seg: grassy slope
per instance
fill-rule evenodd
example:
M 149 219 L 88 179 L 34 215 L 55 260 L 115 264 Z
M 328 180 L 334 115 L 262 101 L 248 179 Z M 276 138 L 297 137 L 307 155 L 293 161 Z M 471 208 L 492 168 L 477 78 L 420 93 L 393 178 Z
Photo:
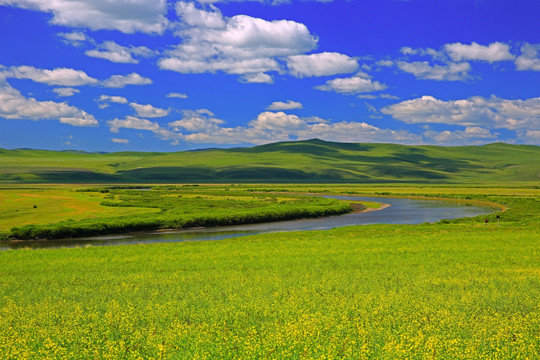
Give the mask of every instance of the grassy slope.
M 0 252 L 3 275 L 0 279 L 0 356 L 7 359 L 52 358 L 274 358 L 481 359 L 536 358 L 540 352 L 540 252 L 537 189 L 493 189 L 389 187 L 366 187 L 365 192 L 384 192 L 499 198 L 515 203 L 513 220 L 509 221 L 510 211 L 504 214 L 500 227 L 493 221 L 486 225 L 471 220 L 454 224 L 357 226 L 324 231 L 272 234 L 223 241 L 46 250 L 24 250 Z M 360 186 L 348 188 L 335 186 L 332 191 L 363 192 Z M 537 215 L 530 220 L 530 209 Z
M 480 181 L 538 181 L 540 173 L 540 147 L 534 146 L 499 144 L 463 147 L 410 146 L 391 144 L 355 144 L 326 142 L 315 139 L 310 141 L 277 143 L 249 148 L 169 153 L 124 152 L 105 154 L 93 154 L 31 150 L 0 150 L 0 181 L 25 182 L 198 182 L 267 182 L 271 181 L 286 182 L 296 181 L 323 182 L 370 182 L 374 181 L 445 182 L 473 183 Z

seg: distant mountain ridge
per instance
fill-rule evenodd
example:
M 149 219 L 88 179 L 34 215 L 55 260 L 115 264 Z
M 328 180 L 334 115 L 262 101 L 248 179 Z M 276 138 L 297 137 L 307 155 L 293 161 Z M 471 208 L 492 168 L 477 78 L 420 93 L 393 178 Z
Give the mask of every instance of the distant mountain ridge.
M 170 153 L 158 152 L 118 152 L 112 153 L 73 151 L 57 151 L 22 149 L 10 150 L 0 149 L 0 182 L 11 183 L 182 183 L 287 182 L 338 183 L 343 182 L 366 183 L 372 182 L 459 183 L 492 182 L 540 182 L 540 147 L 532 145 L 516 145 L 497 143 L 479 146 L 445 147 L 429 145 L 414 146 L 372 143 L 342 143 L 312 139 L 304 141 L 280 142 L 245 148 L 221 149 L 205 149 Z

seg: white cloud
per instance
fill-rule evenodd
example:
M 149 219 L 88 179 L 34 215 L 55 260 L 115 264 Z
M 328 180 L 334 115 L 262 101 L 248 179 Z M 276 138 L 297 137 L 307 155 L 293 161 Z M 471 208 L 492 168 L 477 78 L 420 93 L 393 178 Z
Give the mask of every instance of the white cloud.
M 166 95 L 169 98 L 177 98 L 184 99 L 188 98 L 188 95 L 181 93 L 170 93 Z
M 379 98 L 378 97 L 378 96 L 371 94 L 361 94 L 357 96 L 358 98 L 363 99 L 368 99 L 370 100 Z
M 429 130 L 424 132 L 424 136 L 428 142 L 433 142 L 439 145 L 478 145 L 496 141 L 499 135 L 498 133 L 493 133 L 489 130 L 481 127 L 467 127 L 463 130 L 449 131 L 448 130 L 439 132 Z
M 215 117 L 213 113 L 205 108 L 198 110 L 183 110 L 183 119 L 168 123 L 168 127 L 162 127 L 158 124 L 145 119 L 129 116 L 123 119 L 115 119 L 108 122 L 111 132 L 118 132 L 120 128 L 125 128 L 151 131 L 159 138 L 177 144 L 181 141 L 196 143 L 235 144 L 260 144 L 280 141 L 308 139 L 316 137 L 334 141 L 369 142 L 383 142 L 422 143 L 422 137 L 403 130 L 382 129 L 363 122 L 341 122 L 331 123 L 327 120 L 315 116 L 303 118 L 281 112 L 264 111 L 245 126 L 231 127 L 225 127 L 225 121 Z
M 357 96 L 357 97 L 361 99 L 366 99 L 371 100 L 380 98 L 385 99 L 391 99 L 396 100 L 394 99 L 399 99 L 399 97 L 389 94 L 376 94 L 378 95 L 372 94 L 361 94 Z
M 512 130 L 540 130 L 540 98 L 532 98 L 524 100 L 508 100 L 495 97 L 487 98 L 477 96 L 466 99 L 445 101 L 437 99 L 431 96 L 422 96 L 424 97 L 404 101 L 384 108 L 380 111 L 408 124 L 425 123 L 438 123 L 473 127 L 502 128 Z
M 301 109 L 303 108 L 302 103 L 289 100 L 286 102 L 282 102 L 278 101 L 274 102 L 265 109 L 269 110 L 284 110 L 297 109 Z
M 325 85 L 321 85 L 316 87 L 316 89 L 326 91 L 334 91 L 339 93 L 348 94 L 352 94 L 365 93 L 383 90 L 387 88 L 387 85 L 383 84 L 378 81 L 373 81 L 363 73 L 359 73 L 353 77 L 347 78 L 338 78 L 327 81 Z
M 100 109 L 104 109 L 110 106 L 109 104 L 112 103 L 124 104 L 128 103 L 128 101 L 125 97 L 119 96 L 102 95 L 97 99 L 94 101 L 98 102 L 98 106 Z
M 195 111 L 189 110 L 183 110 L 183 119 L 175 121 L 168 124 L 170 127 L 174 128 L 178 131 L 186 130 L 190 132 L 203 132 L 215 131 L 220 127 L 218 126 L 225 123 L 222 119 L 215 118 L 213 113 L 206 109 L 200 109 Z
M 225 27 L 226 23 L 223 17 L 220 12 L 216 11 L 206 11 L 196 8 L 195 4 L 191 2 L 187 2 L 179 1 L 176 5 L 176 11 L 177 15 L 181 18 L 184 23 L 190 26 L 196 27 L 211 28 L 221 28 Z
M 168 22 L 166 18 L 167 4 L 166 0 L 92 0 L 0 0 L 0 4 L 52 13 L 51 23 L 58 25 L 87 28 L 93 30 L 118 30 L 125 33 L 143 32 L 161 34 L 166 29 Z
M 389 99 L 399 99 L 399 97 L 394 95 L 388 94 L 380 94 L 379 96 L 380 98 Z
M 83 42 L 92 41 L 92 39 L 88 37 L 85 33 L 79 32 L 71 32 L 69 33 L 58 33 L 57 35 L 61 37 L 65 43 L 70 45 L 73 46 L 81 46 Z
M 375 63 L 377 66 L 384 67 L 390 67 L 394 65 L 394 62 L 391 60 L 385 59 L 387 60 L 380 60 Z
M 157 131 L 161 128 L 158 123 L 152 122 L 146 119 L 142 119 L 135 117 L 131 116 L 127 116 L 123 119 L 116 119 L 108 121 L 108 124 L 110 128 L 110 131 L 114 133 L 118 133 L 121 128 L 142 130 L 153 131 Z
M 117 63 L 138 63 L 137 59 L 133 58 L 133 56 L 145 57 L 149 57 L 155 54 L 155 52 L 144 46 L 136 47 L 133 46 L 127 47 L 122 46 L 112 41 L 106 41 L 98 46 L 96 49 L 88 50 L 84 53 L 88 56 L 92 57 L 105 59 Z
M 57 68 L 53 70 L 40 69 L 30 66 L 20 66 L 16 67 L 10 67 L 3 75 L 8 78 L 27 79 L 37 82 L 50 85 L 71 86 L 78 86 L 92 84 L 97 84 L 98 80 L 87 75 L 84 71 L 67 68 Z
M 402 47 L 400 50 L 400 52 L 404 55 L 414 55 L 418 53 L 418 50 L 411 47 Z
M 405 131 L 398 131 L 387 129 L 381 129 L 363 122 L 341 122 L 331 123 L 326 120 L 317 117 L 301 118 L 295 115 L 289 115 L 282 112 L 273 112 L 265 111 L 260 114 L 246 126 L 232 128 L 220 126 L 223 121 L 190 128 L 191 134 L 182 134 L 181 139 L 185 141 L 196 143 L 237 144 L 246 143 L 259 144 L 280 141 L 309 139 L 316 137 L 327 140 L 338 141 L 365 142 L 389 142 L 393 141 L 405 143 L 422 143 L 422 137 Z
M 320 138 L 332 141 L 363 142 L 383 142 L 422 143 L 422 137 L 405 131 L 398 131 L 387 129 L 382 129 L 363 122 L 344 122 L 330 123 L 322 119 L 312 123 L 306 119 L 282 113 L 263 112 L 246 127 L 238 127 L 234 128 L 220 127 L 215 128 L 211 131 L 197 132 L 190 134 L 183 135 L 182 139 L 189 142 L 198 143 L 237 144 L 245 143 L 260 144 L 278 141 L 303 140 L 313 138 Z
M 77 89 L 69 87 L 65 87 L 67 88 L 56 88 L 51 91 L 55 92 L 58 96 L 64 97 L 68 97 L 72 96 L 76 93 L 77 93 L 81 92 Z
M 303 139 L 320 138 L 325 140 L 345 142 L 383 142 L 381 143 L 393 142 L 413 144 L 417 144 L 422 142 L 422 137 L 404 130 L 400 130 L 382 129 L 364 122 L 339 122 L 335 123 L 324 123 L 311 125 L 306 129 L 298 132 L 297 136 L 299 140 Z
M 538 50 L 540 49 L 540 45 L 525 44 L 521 48 L 521 55 L 517 58 L 515 62 L 517 70 L 521 71 L 528 70 L 536 71 L 540 71 L 540 60 L 538 56 Z
M 10 86 L 7 82 L 0 80 L 0 116 L 9 119 L 49 120 L 57 120 L 62 123 L 77 126 L 97 126 L 98 122 L 92 115 L 75 107 L 63 102 L 61 103 L 50 101 L 39 101 L 33 98 L 26 98 L 17 90 Z
M 119 96 L 113 96 L 105 95 L 101 95 L 97 100 L 97 101 L 102 102 L 110 102 L 115 103 L 124 104 L 128 103 L 128 101 L 125 97 Z
M 405 72 L 413 74 L 418 79 L 442 80 L 455 81 L 468 79 L 469 75 L 468 74 L 471 69 L 470 64 L 466 62 L 458 63 L 451 63 L 444 65 L 431 65 L 426 61 L 407 62 L 403 61 L 398 61 L 397 64 L 398 68 Z
M 269 130 L 275 130 L 292 131 L 306 128 L 307 122 L 295 115 L 289 115 L 282 112 L 271 112 L 267 111 L 258 115 L 258 117 L 254 120 L 249 123 L 250 127 Z
M 535 144 L 540 145 L 540 130 L 527 130 L 518 135 L 521 140 L 531 144 Z
M 357 60 L 346 55 L 333 52 L 325 52 L 321 53 L 306 55 L 298 55 L 290 56 L 286 58 L 287 65 L 291 74 L 296 77 L 326 76 L 345 73 L 350 73 L 356 71 L 359 66 Z
M 428 56 L 436 60 L 448 60 L 447 54 L 442 51 L 438 51 L 432 48 L 422 48 L 402 47 L 399 51 L 407 57 L 415 56 Z M 388 60 L 382 60 L 383 63 L 378 65 L 382 66 L 387 65 L 385 66 L 390 66 Z
M 500 42 L 496 42 L 492 43 L 488 46 L 484 46 L 472 41 L 471 45 L 469 45 L 458 43 L 447 44 L 443 47 L 453 61 L 473 60 L 484 61 L 491 63 L 499 61 L 512 60 L 515 58 L 511 53 L 508 45 Z
M 152 84 L 152 80 L 148 78 L 143 77 L 136 73 L 132 73 L 127 75 L 114 75 L 107 79 L 102 82 L 103 86 L 111 88 L 122 88 L 128 85 L 143 85 Z
M 265 73 L 249 73 L 251 74 L 246 74 L 241 77 L 241 81 L 247 83 L 260 83 L 273 84 L 273 77 Z
M 114 143 L 125 144 L 129 144 L 130 141 L 128 139 L 116 138 L 111 138 L 111 141 Z
M 144 105 L 135 103 L 131 102 L 133 103 L 128 104 L 136 111 L 138 117 L 151 118 L 162 117 L 166 116 L 170 113 L 171 109 L 163 109 L 155 107 L 149 104 Z
M 313 49 L 317 43 L 317 38 L 310 34 L 305 25 L 293 21 L 281 20 L 268 21 L 244 15 L 237 15 L 230 18 L 224 17 L 216 7 L 210 7 L 211 11 L 197 9 L 193 3 L 179 2 L 176 7 L 177 13 L 183 20 L 182 26 L 177 33 L 184 41 L 174 49 L 167 52 L 158 62 L 158 66 L 162 69 L 170 70 L 182 73 L 212 73 L 220 71 L 231 74 L 243 75 L 243 82 L 271 83 L 271 77 L 266 73 L 272 71 L 281 71 L 281 66 L 277 60 L 278 57 L 302 54 Z

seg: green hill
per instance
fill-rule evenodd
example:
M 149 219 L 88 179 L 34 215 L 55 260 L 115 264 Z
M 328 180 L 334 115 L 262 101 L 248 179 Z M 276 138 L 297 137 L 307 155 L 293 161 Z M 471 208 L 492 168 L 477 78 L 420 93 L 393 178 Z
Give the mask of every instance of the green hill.
M 0 182 L 35 183 L 128 183 L 257 182 L 420 182 L 439 183 L 540 182 L 540 147 L 536 146 L 498 143 L 481 146 L 447 147 L 431 146 L 409 146 L 393 144 L 361 144 L 328 142 L 317 139 L 304 141 L 275 143 L 248 148 L 214 149 L 168 153 L 146 152 L 95 153 L 20 149 L 16 150 L 0 150 Z

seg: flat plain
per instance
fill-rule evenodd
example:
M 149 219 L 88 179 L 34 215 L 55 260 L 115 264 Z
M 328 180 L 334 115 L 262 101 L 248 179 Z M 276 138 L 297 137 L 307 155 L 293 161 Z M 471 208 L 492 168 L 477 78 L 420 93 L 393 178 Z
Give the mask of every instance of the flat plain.
M 251 196 L 294 197 L 286 194 L 303 192 L 395 196 L 426 196 L 501 204 L 506 210 L 483 217 L 443 221 L 434 224 L 357 226 L 321 231 L 268 234 L 218 241 L 35 250 L 0 251 L 0 353 L 5 359 L 140 358 L 192 359 L 197 358 L 270 358 L 503 359 L 534 359 L 540 352 L 540 211 L 539 190 L 533 186 L 425 185 L 280 185 L 234 185 Z M 214 185 L 189 191 L 222 192 L 233 186 Z M 56 186 L 56 191 L 74 191 L 72 187 Z M 126 207 L 120 211 L 148 211 Z M 94 193 L 74 192 L 77 196 Z

